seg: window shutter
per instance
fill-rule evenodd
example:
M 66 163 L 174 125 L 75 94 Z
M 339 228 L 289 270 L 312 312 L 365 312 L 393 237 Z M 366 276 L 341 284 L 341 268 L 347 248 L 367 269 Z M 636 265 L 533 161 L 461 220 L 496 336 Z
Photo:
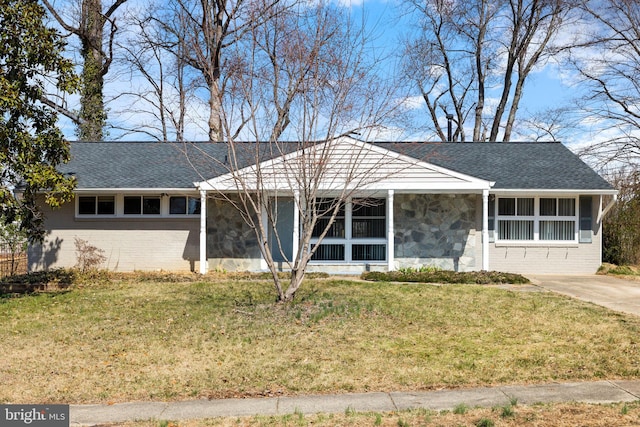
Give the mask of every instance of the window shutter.
M 592 243 L 592 196 L 580 196 L 579 201 L 579 243 Z
M 488 228 L 489 242 L 491 243 L 495 242 L 495 197 L 490 197 L 488 203 Z

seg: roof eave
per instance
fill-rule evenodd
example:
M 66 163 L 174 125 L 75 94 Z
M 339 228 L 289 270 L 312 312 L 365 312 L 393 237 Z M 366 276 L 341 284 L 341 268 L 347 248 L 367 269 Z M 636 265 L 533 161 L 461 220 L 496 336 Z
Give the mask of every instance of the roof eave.
M 194 187 L 129 187 L 125 188 L 113 187 L 106 187 L 104 188 L 77 188 L 73 191 L 77 194 L 84 194 L 109 193 L 109 194 L 118 193 L 176 193 L 188 191 L 191 192 L 195 192 L 198 190 Z
M 524 194 L 575 194 L 608 195 L 617 195 L 619 190 L 611 189 L 529 189 L 519 188 L 513 189 L 493 188 L 490 193 L 497 194 L 517 194 L 515 193 Z

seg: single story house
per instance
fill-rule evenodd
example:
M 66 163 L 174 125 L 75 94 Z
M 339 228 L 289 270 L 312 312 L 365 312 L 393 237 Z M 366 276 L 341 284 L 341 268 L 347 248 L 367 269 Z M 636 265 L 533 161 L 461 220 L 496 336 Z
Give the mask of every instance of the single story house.
M 602 261 L 602 218 L 615 202 L 616 190 L 561 143 L 366 143 L 346 136 L 313 146 L 330 153 L 323 161 L 330 167 L 318 187 L 323 198 L 334 198 L 338 189 L 356 185 L 310 265 L 308 270 L 347 273 L 429 265 L 460 271 L 487 270 L 523 273 L 595 273 Z M 279 214 L 275 228 L 279 232 L 282 250 L 274 256 L 282 268 L 298 247 L 299 211 L 295 207 L 301 195 L 296 186 L 305 169 L 296 169 L 306 154 L 296 143 L 282 144 L 274 151 L 269 144 L 185 143 L 125 142 L 71 143 L 71 161 L 60 168 L 77 179 L 74 201 L 54 210 L 45 208 L 47 234 L 43 243 L 29 247 L 29 269 L 35 270 L 74 266 L 77 260 L 74 239 L 82 239 L 105 252 L 104 268 L 117 271 L 150 270 L 187 270 L 205 273 L 210 269 L 266 271 L 254 232 L 230 204 L 216 195 L 237 192 L 238 176 L 249 189 L 259 188 L 272 194 Z M 261 185 L 255 179 L 256 163 L 260 163 Z M 259 161 L 253 160 L 256 147 L 261 151 Z M 364 206 L 358 200 L 376 201 Z M 275 241 L 263 242 L 276 249 Z M 227 166 L 233 162 L 235 174 Z

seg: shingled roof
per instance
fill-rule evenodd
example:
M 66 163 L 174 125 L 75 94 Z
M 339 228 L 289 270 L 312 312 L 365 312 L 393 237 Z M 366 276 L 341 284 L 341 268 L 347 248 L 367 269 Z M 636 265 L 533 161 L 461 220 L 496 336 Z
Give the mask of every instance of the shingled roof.
M 482 179 L 495 182 L 494 189 L 551 190 L 612 190 L 612 186 L 561 143 L 386 143 L 382 142 L 375 145 L 448 169 Z M 71 143 L 71 161 L 59 168 L 64 173 L 74 174 L 78 181 L 78 189 L 193 189 L 195 182 L 217 177 L 229 171 L 223 166 L 229 150 L 226 143 L 188 143 L 116 142 L 82 143 Z M 256 145 L 251 143 L 238 144 L 239 149 L 252 153 L 239 167 L 248 166 L 255 153 Z M 281 153 L 269 152 L 269 144 L 260 144 L 263 160 L 275 157 Z M 296 143 L 283 145 L 286 152 L 295 151 Z
M 227 167 L 228 145 L 223 143 L 169 143 L 147 142 L 71 142 L 71 161 L 60 167 L 61 172 L 74 175 L 78 181 L 77 189 L 194 189 L 194 183 L 222 175 L 229 171 Z M 256 144 L 238 144 L 236 160 L 239 168 L 249 166 L 256 157 Z M 260 144 L 261 158 L 265 160 L 280 155 L 281 151 L 274 153 L 270 152 L 268 144 Z M 296 148 L 296 144 L 286 144 L 278 148 L 291 151 Z
M 376 145 L 405 154 L 432 164 L 482 179 L 495 182 L 493 189 L 524 189 L 561 190 L 565 189 L 576 190 L 613 190 L 612 186 L 564 145 L 560 143 L 511 142 L 503 143 L 380 143 Z

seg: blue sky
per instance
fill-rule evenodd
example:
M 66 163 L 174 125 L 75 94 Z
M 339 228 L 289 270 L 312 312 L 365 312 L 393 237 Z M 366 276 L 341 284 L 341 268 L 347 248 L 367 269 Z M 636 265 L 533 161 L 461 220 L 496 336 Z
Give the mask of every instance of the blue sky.
M 346 3 L 350 0 L 340 0 L 344 6 L 351 8 L 354 19 L 360 20 L 363 14 L 371 32 L 375 35 L 374 42 L 377 48 L 391 55 L 397 52 L 402 34 L 410 30 L 408 23 L 400 16 L 399 9 L 394 1 L 368 0 L 356 0 Z M 524 98 L 520 105 L 519 112 L 523 113 L 536 111 L 567 104 L 576 90 L 566 85 L 566 76 L 560 77 L 560 71 L 555 64 L 550 64 L 530 75 L 524 94 Z M 116 94 L 122 88 L 130 86 L 131 82 L 126 80 L 126 73 L 122 81 L 109 81 L 104 92 L 108 95 Z M 197 120 L 203 120 L 203 124 L 191 127 L 194 139 L 206 139 L 206 117 L 201 117 Z M 70 139 L 75 139 L 75 127 L 62 117 L 60 123 L 66 136 Z M 117 103 L 108 105 L 110 118 L 115 120 L 116 113 L 120 107 Z M 417 139 L 428 138 L 428 135 L 412 135 L 410 139 Z M 118 137 L 118 131 L 110 131 L 110 139 Z M 126 139 L 143 139 L 143 135 L 127 137 Z M 573 138 L 567 143 L 574 143 L 580 138 Z M 113 75 L 109 75 L 107 79 L 113 79 Z M 390 60 L 390 65 L 395 61 Z M 416 92 L 414 96 L 420 95 Z
M 532 113 L 562 106 L 575 106 L 574 97 L 578 95 L 579 85 L 575 85 L 575 76 L 554 61 L 549 61 L 544 66 L 537 69 L 529 75 L 524 91 L 524 95 L 519 108 L 519 114 Z M 392 53 L 397 51 L 402 36 L 408 34 L 411 30 L 411 25 L 406 18 L 401 16 L 398 3 L 393 0 L 386 1 L 376 0 L 355 0 L 350 2 L 352 10 L 356 15 L 364 13 L 372 29 L 379 38 L 379 43 Z M 568 145 L 580 143 L 580 136 L 567 141 Z M 351 0 L 341 0 L 347 3 Z M 420 95 L 416 92 L 414 96 Z

